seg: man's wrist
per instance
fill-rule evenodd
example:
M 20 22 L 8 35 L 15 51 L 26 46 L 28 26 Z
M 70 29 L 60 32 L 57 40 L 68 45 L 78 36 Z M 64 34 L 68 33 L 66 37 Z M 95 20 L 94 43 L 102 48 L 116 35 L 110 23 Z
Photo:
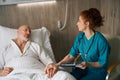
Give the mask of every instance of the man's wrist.
M 48 63 L 46 66 L 52 65 L 56 63 Z
M 2 73 L 3 70 L 0 70 L 0 76 L 3 76 Z

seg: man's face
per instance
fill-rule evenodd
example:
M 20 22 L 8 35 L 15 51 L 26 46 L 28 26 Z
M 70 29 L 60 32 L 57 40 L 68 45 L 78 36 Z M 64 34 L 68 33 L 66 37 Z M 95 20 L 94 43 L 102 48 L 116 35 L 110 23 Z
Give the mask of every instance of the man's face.
M 18 36 L 21 40 L 26 41 L 28 41 L 30 37 L 31 31 L 29 27 L 30 26 L 23 25 L 25 26 L 21 26 L 18 30 Z

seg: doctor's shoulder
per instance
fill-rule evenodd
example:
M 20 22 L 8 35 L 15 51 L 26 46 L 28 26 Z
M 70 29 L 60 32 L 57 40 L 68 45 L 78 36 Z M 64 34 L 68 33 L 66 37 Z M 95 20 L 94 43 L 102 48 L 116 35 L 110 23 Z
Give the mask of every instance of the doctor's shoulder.
M 83 36 L 86 34 L 83 32 L 79 32 L 76 36 L 74 41 L 77 42 L 81 40 L 82 38 L 83 40 Z
M 104 36 L 102 33 L 98 32 L 97 33 L 97 39 L 99 46 L 103 46 L 101 45 L 108 47 L 110 50 L 110 45 L 108 41 Z
M 96 33 L 98 40 L 103 42 L 108 43 L 107 39 L 106 39 L 102 33 L 98 32 L 96 32 Z

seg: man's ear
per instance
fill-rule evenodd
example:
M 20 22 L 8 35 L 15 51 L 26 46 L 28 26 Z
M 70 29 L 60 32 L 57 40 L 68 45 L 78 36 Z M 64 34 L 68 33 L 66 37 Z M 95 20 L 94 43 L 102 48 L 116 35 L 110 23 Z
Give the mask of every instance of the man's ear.
M 17 30 L 17 35 L 19 32 L 19 30 Z

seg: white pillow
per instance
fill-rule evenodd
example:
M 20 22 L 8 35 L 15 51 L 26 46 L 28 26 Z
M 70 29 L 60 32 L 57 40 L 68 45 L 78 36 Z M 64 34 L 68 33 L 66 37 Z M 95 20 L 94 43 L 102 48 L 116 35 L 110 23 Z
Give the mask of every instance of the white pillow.
M 31 31 L 31 41 L 33 41 L 37 43 L 42 46 L 45 50 L 50 56 L 53 60 L 54 62 L 55 60 L 51 46 L 49 36 L 50 38 L 50 32 L 44 27 L 41 28 L 32 30 Z M 10 43 L 10 39 L 12 39 L 16 37 L 17 37 L 17 29 L 7 28 L 9 27 L 0 26 L 0 50 L 1 50 L 7 45 Z

